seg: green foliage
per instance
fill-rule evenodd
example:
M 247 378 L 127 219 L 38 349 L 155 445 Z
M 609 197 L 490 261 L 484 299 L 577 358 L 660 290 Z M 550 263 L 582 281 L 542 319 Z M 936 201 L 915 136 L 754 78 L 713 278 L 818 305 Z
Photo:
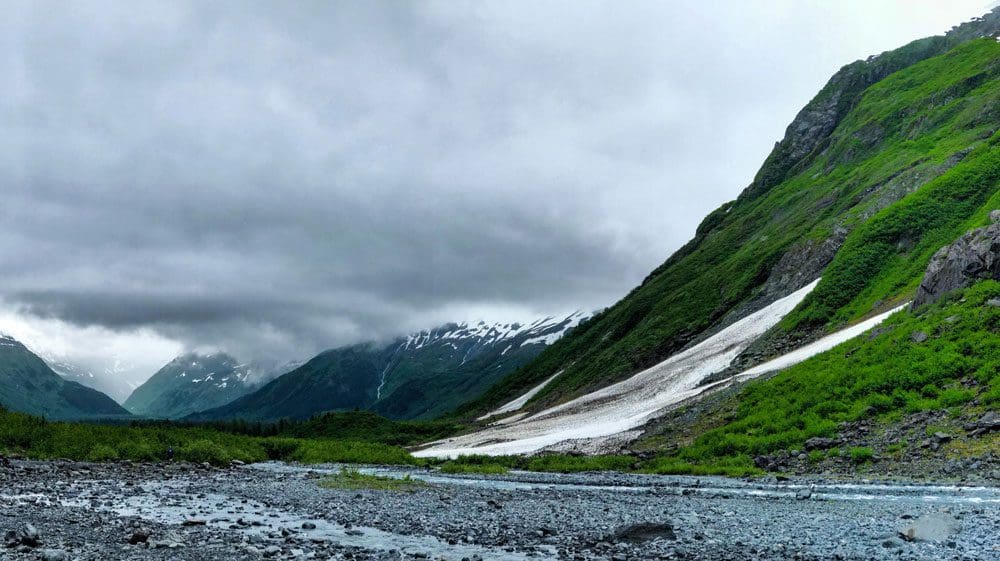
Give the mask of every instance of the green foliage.
M 469 473 L 482 474 L 505 474 L 510 470 L 507 466 L 496 463 L 488 463 L 472 464 L 456 462 L 446 462 L 439 467 L 442 473 L 457 474 Z
M 325 439 L 374 442 L 398 446 L 410 446 L 450 436 L 462 429 L 462 425 L 453 422 L 435 421 L 399 421 L 391 420 L 369 411 L 352 411 L 348 412 L 326 412 L 302 421 L 283 419 L 273 422 L 260 422 L 241 420 L 199 422 L 159 420 L 145 420 L 131 421 L 131 425 L 137 427 L 176 428 L 204 428 L 222 432 L 252 436 L 309 439 Z M 280 446 L 276 443 L 270 446 Z
M 850 449 L 850 458 L 856 463 L 864 463 L 872 460 L 874 456 L 872 449 L 868 447 L 854 447 Z
M 415 464 L 416 460 L 404 449 L 384 443 L 323 438 L 264 438 L 223 432 L 203 427 L 160 424 L 153 426 L 121 426 L 47 421 L 41 418 L 0 409 L 0 454 L 19 454 L 38 459 L 65 458 L 84 461 L 108 461 L 120 459 L 139 461 L 162 461 L 168 459 L 168 450 L 173 448 L 175 460 L 225 465 L 234 460 L 253 462 L 272 460 L 296 461 L 307 463 Z
M 114 461 L 120 459 L 120 455 L 116 449 L 104 444 L 96 444 L 88 454 L 86 460 L 92 462 L 99 462 Z
M 840 423 L 865 419 L 898 420 L 903 413 L 971 406 L 977 398 L 981 404 L 1000 387 L 1000 309 L 986 302 L 1000 296 L 1000 282 L 982 281 L 953 298 L 935 304 L 915 314 L 905 310 L 887 319 L 876 334 L 863 335 L 790 368 L 769 379 L 753 381 L 730 399 L 734 413 L 723 426 L 707 431 L 666 461 L 711 465 L 752 465 L 750 459 L 757 455 L 802 448 L 807 438 L 836 436 Z M 916 330 L 932 335 L 925 341 L 917 344 L 910 336 Z M 848 455 L 857 462 L 865 453 L 852 448 Z M 974 380 L 987 378 L 986 384 L 973 385 Z
M 325 477 L 318 483 L 322 487 L 332 489 L 362 490 L 399 491 L 411 492 L 429 486 L 426 482 L 412 478 L 408 475 L 402 478 L 395 478 L 362 473 L 354 469 L 343 468 L 338 474 Z

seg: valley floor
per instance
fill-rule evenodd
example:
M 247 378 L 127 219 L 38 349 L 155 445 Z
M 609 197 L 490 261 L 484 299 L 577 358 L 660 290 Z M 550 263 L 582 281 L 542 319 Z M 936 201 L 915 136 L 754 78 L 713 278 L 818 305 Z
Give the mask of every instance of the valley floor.
M 361 488 L 324 488 L 324 479 L 341 473 L 339 466 L 305 467 L 282 464 L 262 464 L 221 469 L 183 464 L 96 464 L 16 461 L 0 467 L 0 530 L 5 538 L 0 559 L 162 560 L 312 559 L 580 559 L 642 560 L 649 559 L 1000 559 L 1000 488 L 760 479 L 755 481 L 604 473 L 565 475 L 516 472 L 500 476 L 453 476 L 411 468 L 366 468 L 362 473 L 411 479 L 400 489 L 390 491 Z

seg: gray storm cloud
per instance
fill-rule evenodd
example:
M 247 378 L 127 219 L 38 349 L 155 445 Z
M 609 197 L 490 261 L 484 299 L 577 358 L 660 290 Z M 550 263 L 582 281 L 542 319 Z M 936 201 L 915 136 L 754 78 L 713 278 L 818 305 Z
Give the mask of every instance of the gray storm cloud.
M 152 330 L 187 347 L 217 346 L 245 356 L 260 353 L 298 356 L 362 338 L 388 336 L 487 309 L 527 315 L 604 306 L 613 303 L 690 236 L 702 215 L 740 192 L 792 116 L 840 65 L 956 24 L 986 10 L 982 2 L 825 3 L 787 0 L 751 6 L 743 2 L 596 3 L 386 2 L 164 2 L 8 3 L 0 29 L 0 276 L 0 300 L 20 314 L 116 331 Z

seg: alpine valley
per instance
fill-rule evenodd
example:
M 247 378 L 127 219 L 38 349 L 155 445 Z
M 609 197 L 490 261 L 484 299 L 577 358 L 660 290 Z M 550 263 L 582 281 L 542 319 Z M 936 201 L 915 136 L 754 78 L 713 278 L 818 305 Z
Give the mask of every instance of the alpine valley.
M 519 323 L 453 323 L 395 339 L 336 347 L 300 363 L 246 363 L 224 353 L 185 353 L 164 366 L 119 405 L 105 394 L 61 376 L 14 338 L 0 338 L 0 454 L 17 458 L 0 466 L 0 527 L 10 520 L 4 548 L 18 559 L 334 559 L 787 560 L 937 559 L 992 560 L 1000 558 L 1000 86 L 1000 6 L 982 17 L 845 66 L 798 112 L 745 190 L 704 217 L 692 238 L 613 305 L 600 311 Z M 271 104 L 297 116 L 290 98 L 274 93 Z M 62 550 L 36 550 L 49 536 Z

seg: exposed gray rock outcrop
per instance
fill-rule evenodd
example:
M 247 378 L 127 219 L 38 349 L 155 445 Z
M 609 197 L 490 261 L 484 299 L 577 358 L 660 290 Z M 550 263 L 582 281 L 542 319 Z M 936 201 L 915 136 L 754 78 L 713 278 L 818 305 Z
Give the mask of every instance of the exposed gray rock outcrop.
M 986 227 L 974 230 L 964 235 L 954 243 L 939 250 L 931 259 L 912 305 L 914 309 L 935 301 L 948 292 L 967 287 L 979 280 L 993 279 L 1000 280 L 1000 214 L 995 211 L 991 215 L 993 223 Z

